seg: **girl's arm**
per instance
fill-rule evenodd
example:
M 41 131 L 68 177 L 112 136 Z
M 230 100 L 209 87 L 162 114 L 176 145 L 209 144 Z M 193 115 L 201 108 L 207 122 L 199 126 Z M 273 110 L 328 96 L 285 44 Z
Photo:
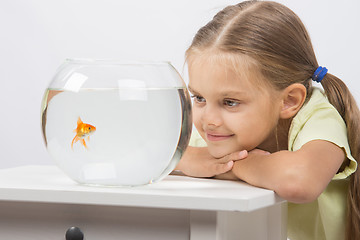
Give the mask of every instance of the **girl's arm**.
M 255 151 L 249 153 L 248 157 L 240 161 L 235 162 L 232 171 L 238 178 L 247 182 L 252 185 L 274 190 L 281 197 L 291 202 L 302 203 L 314 201 L 323 191 L 341 166 L 345 158 L 345 153 L 340 147 L 330 142 L 322 140 L 315 140 L 309 142 L 302 146 L 299 150 L 294 152 L 286 151 L 281 151 L 270 154 L 260 154 Z

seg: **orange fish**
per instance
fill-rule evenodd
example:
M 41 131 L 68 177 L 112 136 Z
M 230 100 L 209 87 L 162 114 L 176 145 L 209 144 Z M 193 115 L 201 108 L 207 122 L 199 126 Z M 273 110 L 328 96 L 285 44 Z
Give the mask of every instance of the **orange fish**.
M 79 116 L 77 123 L 77 127 L 74 131 L 76 134 L 72 141 L 71 146 L 73 150 L 73 144 L 80 140 L 83 146 L 87 149 L 87 145 L 86 144 L 85 139 L 86 137 L 89 142 L 90 138 L 90 134 L 91 134 L 96 131 L 96 127 L 93 126 L 89 124 L 83 123 L 80 117 Z

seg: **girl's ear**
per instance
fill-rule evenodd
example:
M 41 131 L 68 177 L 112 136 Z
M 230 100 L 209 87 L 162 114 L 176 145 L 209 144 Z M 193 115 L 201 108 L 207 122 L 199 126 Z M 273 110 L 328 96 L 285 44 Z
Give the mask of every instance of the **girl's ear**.
M 304 85 L 302 84 L 296 83 L 289 86 L 283 90 L 282 107 L 280 113 L 280 118 L 284 119 L 288 119 L 296 115 L 297 112 L 299 111 L 303 104 L 306 98 L 306 89 Z

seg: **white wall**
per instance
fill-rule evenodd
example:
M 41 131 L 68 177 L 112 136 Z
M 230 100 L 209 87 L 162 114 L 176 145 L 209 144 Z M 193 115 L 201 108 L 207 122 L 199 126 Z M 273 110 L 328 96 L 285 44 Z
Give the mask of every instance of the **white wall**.
M 58 0 L 54 1 L 40 0 L 0 0 L 0 143 L 0 168 L 31 164 L 53 164 L 47 153 L 42 139 L 40 127 L 40 105 L 43 93 L 57 68 L 65 58 L 102 58 L 144 60 L 169 60 L 182 73 L 184 59 L 184 52 L 198 29 L 212 18 L 214 14 L 227 5 L 236 3 L 239 1 L 227 0 L 183 0 L 179 1 L 169 0 Z M 360 50 L 359 44 L 360 40 L 360 1 L 356 0 L 341 1 L 311 0 L 280 0 L 294 10 L 303 20 L 311 35 L 320 65 L 328 67 L 329 71 L 343 79 L 353 92 L 358 102 L 360 102 L 360 87 L 358 70 Z

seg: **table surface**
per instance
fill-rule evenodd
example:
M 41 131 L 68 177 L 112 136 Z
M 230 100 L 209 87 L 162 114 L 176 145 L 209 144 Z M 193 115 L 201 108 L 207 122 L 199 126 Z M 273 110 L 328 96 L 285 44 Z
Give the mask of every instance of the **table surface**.
M 194 178 L 185 176 L 170 175 L 159 182 L 144 186 L 132 187 L 99 187 L 82 185 L 75 182 L 68 177 L 56 166 L 37 166 L 25 166 L 0 170 L 0 201 L 12 201 L 79 204 L 144 207 L 159 208 L 207 210 L 216 211 L 237 211 L 248 212 L 281 203 L 286 201 L 276 195 L 273 191 L 255 187 L 240 181 L 219 180 L 215 179 Z

